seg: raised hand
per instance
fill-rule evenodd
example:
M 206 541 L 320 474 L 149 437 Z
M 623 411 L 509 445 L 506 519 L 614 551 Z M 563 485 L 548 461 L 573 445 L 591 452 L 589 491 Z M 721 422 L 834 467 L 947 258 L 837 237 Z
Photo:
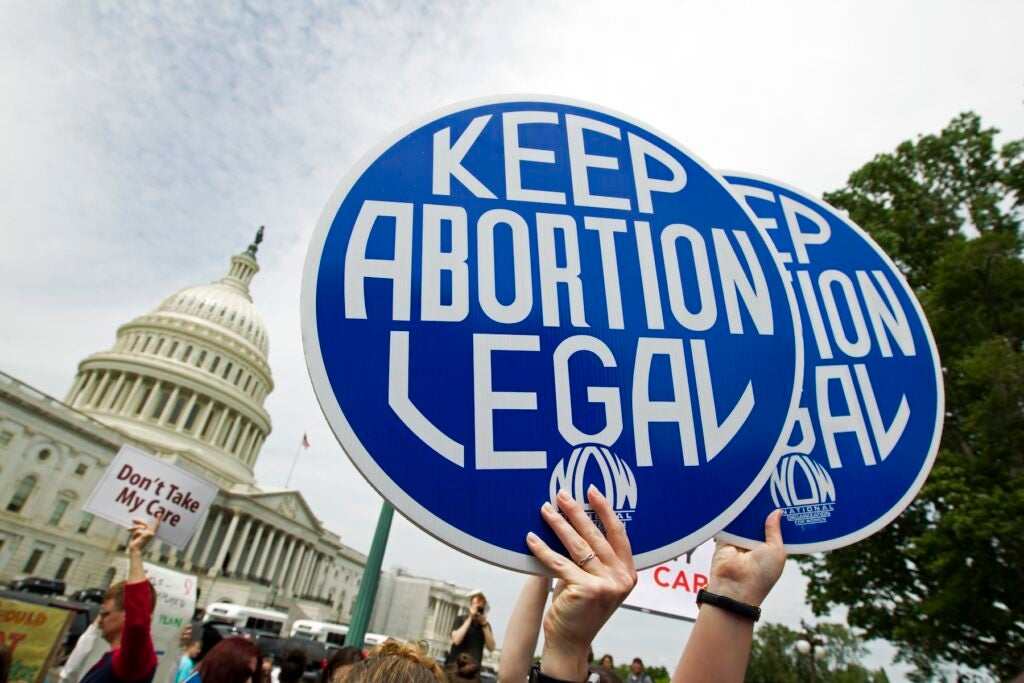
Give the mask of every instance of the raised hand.
M 629 541 L 624 527 L 603 495 L 592 485 L 587 493 L 591 507 L 595 510 L 606 531 L 606 535 L 599 530 L 579 504 L 565 491 L 558 492 L 557 505 L 566 514 L 565 519 L 547 502 L 542 509 L 542 516 L 570 553 L 571 560 L 553 550 L 532 532 L 526 538 L 532 553 L 561 580 L 543 622 L 545 641 L 541 667 L 546 675 L 569 680 L 582 680 L 586 674 L 588 647 L 597 633 L 635 586 L 637 577 Z
M 712 561 L 711 574 L 708 590 L 713 593 L 726 596 L 758 607 L 782 574 L 786 557 L 780 528 L 781 510 L 775 510 L 767 517 L 765 525 L 766 542 L 749 551 L 718 541 Z
M 149 543 L 154 538 L 160 523 L 159 515 L 153 522 L 148 522 L 144 519 L 136 518 L 132 520 L 132 525 L 129 529 L 131 536 L 127 545 L 128 552 L 141 554 Z

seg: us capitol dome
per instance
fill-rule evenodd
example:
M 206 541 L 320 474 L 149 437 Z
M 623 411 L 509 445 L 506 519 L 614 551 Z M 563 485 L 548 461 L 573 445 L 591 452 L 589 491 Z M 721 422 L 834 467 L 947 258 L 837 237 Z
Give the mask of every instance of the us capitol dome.
M 184 548 L 152 543 L 146 555 L 148 562 L 196 577 L 201 608 L 220 601 L 280 611 L 290 625 L 296 618 L 348 623 L 366 563 L 366 555 L 342 543 L 340 536 L 323 526 L 299 490 L 263 485 L 254 480 L 253 468 L 273 425 L 263 403 L 274 386 L 268 359 L 268 330 L 251 297 L 250 283 L 259 270 L 256 255 L 262 239 L 262 227 L 248 248 L 231 258 L 227 275 L 215 281 L 174 292 L 151 311 L 119 327 L 113 348 L 84 358 L 65 401 L 59 401 L 0 370 L 0 583 L 31 576 L 65 581 L 67 589 L 104 588 L 124 573 L 124 530 L 117 525 L 82 509 L 122 445 L 136 445 L 217 485 L 216 497 Z M 369 629 L 408 640 L 426 640 L 433 656 L 441 656 L 450 641 L 450 625 L 468 599 L 469 590 L 441 580 L 383 571 Z
M 263 228 L 245 251 L 232 257 L 228 275 L 208 284 L 189 287 L 170 295 L 157 308 L 120 327 L 112 350 L 91 355 L 81 362 L 66 403 L 157 451 L 176 454 L 198 472 L 222 486 L 254 483 L 253 470 L 260 448 L 273 427 L 263 402 L 274 386 L 268 359 L 268 337 L 264 321 L 253 303 L 248 285 L 259 270 L 256 256 Z

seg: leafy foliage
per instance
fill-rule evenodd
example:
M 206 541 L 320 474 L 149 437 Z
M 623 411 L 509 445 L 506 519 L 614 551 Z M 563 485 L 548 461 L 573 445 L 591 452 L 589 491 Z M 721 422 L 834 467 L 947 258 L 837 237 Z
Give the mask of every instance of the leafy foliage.
M 869 539 L 840 550 L 802 559 L 812 606 L 819 615 L 840 604 L 849 607 L 848 623 L 895 643 L 902 659 L 916 666 L 915 680 L 944 679 L 951 669 L 963 681 L 971 676 L 962 667 L 984 670 L 998 678 L 1010 678 L 1024 670 L 1024 593 L 1019 574 L 1024 565 L 1024 322 L 1024 263 L 1021 258 L 1021 209 L 1024 204 L 1024 139 L 996 147 L 997 130 L 983 127 L 977 114 L 965 113 L 953 120 L 941 133 L 902 143 L 893 154 L 881 154 L 850 176 L 847 186 L 826 196 L 826 200 L 845 211 L 897 261 L 921 301 L 932 328 L 944 368 L 947 413 L 940 452 L 923 492 L 899 518 Z
M 749 683 L 801 683 L 811 680 L 811 656 L 798 653 L 796 645 L 801 638 L 799 633 L 783 625 L 769 623 L 760 627 L 755 633 L 745 680 Z M 858 662 L 867 652 L 862 639 L 844 625 L 823 623 L 814 628 L 815 634 L 824 641 L 823 656 L 814 660 L 816 679 L 822 683 L 888 683 L 888 678 L 882 669 L 871 671 Z

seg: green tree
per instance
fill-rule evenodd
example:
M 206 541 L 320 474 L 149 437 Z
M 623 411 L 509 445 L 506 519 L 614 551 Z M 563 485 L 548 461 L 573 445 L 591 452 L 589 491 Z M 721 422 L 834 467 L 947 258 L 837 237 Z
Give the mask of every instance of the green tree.
M 834 552 L 802 559 L 811 605 L 821 615 L 839 604 L 848 607 L 848 623 L 897 646 L 900 658 L 915 666 L 914 680 L 970 679 L 965 667 L 984 670 L 999 678 L 1010 678 L 1024 669 L 1024 594 L 1019 574 L 1024 565 L 1024 332 L 1024 263 L 1021 258 L 1021 208 L 1024 203 L 1024 139 L 996 147 L 996 129 L 984 128 L 978 116 L 969 112 L 954 119 L 941 133 L 902 143 L 893 153 L 879 155 L 851 175 L 846 187 L 826 195 L 826 200 L 844 210 L 894 258 L 917 293 L 931 325 L 943 364 L 947 411 L 940 451 L 930 476 L 919 496 L 897 520 L 867 540 Z
M 749 683 L 803 683 L 811 680 L 811 664 L 810 655 L 798 653 L 797 642 L 801 639 L 800 633 L 780 624 L 767 623 L 759 627 L 755 633 L 745 679 Z M 815 676 L 820 683 L 889 683 L 884 670 L 869 670 L 858 662 L 867 652 L 862 638 L 842 624 L 821 623 L 813 629 L 817 637 L 826 643 L 821 651 L 823 655 L 815 658 Z

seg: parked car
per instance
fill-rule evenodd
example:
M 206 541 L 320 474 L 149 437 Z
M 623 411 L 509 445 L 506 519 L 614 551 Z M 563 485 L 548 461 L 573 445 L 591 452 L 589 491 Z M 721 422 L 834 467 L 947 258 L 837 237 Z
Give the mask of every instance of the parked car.
M 66 587 L 65 582 L 41 577 L 28 577 L 11 581 L 8 588 L 13 591 L 24 592 L 42 595 L 64 595 Z
M 314 683 L 320 679 L 322 669 L 331 652 L 338 647 L 303 638 L 295 637 L 282 638 L 268 634 L 257 634 L 252 638 L 263 656 L 270 656 L 274 658 L 276 665 L 284 654 L 292 650 L 301 650 L 306 655 L 307 665 L 303 678 L 307 683 Z
M 73 592 L 69 597 L 70 600 L 81 602 L 89 602 L 98 604 L 102 604 L 106 590 L 99 588 L 86 588 Z

